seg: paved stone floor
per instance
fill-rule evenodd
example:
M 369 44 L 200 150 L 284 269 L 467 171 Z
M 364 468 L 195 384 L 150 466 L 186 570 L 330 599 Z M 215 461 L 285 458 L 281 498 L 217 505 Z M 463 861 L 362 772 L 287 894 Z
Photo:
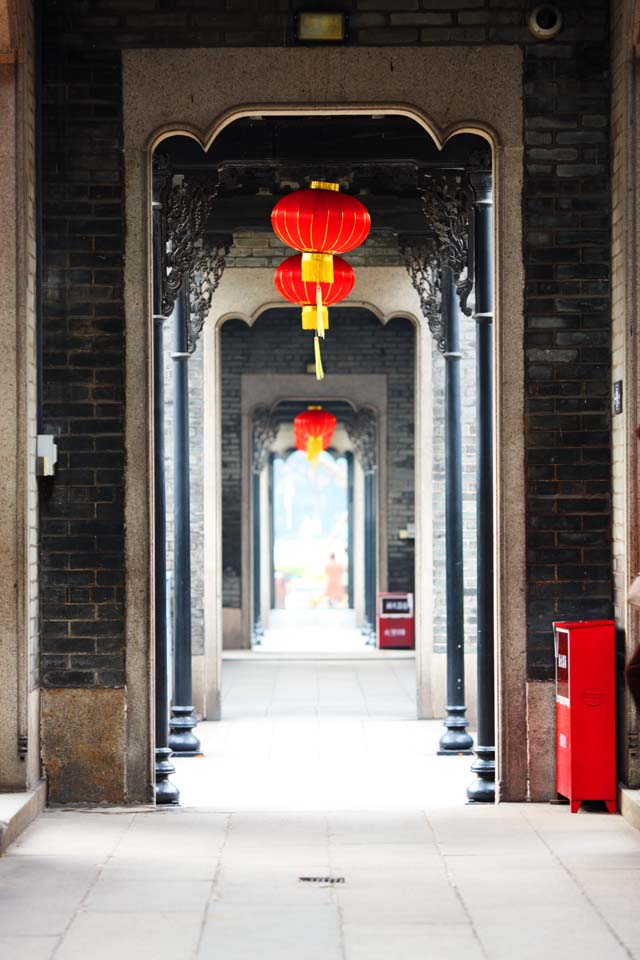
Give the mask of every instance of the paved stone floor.
M 508 960 L 640 957 L 640 834 L 618 817 L 590 810 L 572 816 L 566 807 L 521 804 L 482 808 L 463 805 L 470 758 L 437 758 L 435 751 L 440 724 L 411 720 L 410 663 L 239 663 L 225 664 L 226 718 L 221 724 L 200 724 L 205 757 L 178 761 L 175 779 L 183 791 L 183 808 L 144 810 L 54 810 L 40 816 L 0 861 L 0 957 L 4 960 L 135 960 L 463 960 Z

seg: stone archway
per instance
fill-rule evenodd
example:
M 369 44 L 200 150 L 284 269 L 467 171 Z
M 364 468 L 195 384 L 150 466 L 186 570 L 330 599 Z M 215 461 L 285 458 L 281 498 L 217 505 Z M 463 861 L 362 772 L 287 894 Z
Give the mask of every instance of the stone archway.
M 130 587 L 127 594 L 128 777 L 130 798 L 145 797 L 152 761 L 152 687 L 148 668 L 153 625 L 149 571 L 152 555 L 151 515 L 147 506 L 151 487 L 149 411 L 150 337 L 150 154 L 163 138 L 182 131 L 207 147 L 222 128 L 240 116 L 269 113 L 396 113 L 413 118 L 440 145 L 456 132 L 478 132 L 492 143 L 496 189 L 495 460 L 496 488 L 496 630 L 498 654 L 498 762 L 501 799 L 524 799 L 527 787 L 527 716 L 525 654 L 524 498 L 522 417 L 524 394 L 522 338 L 523 312 L 522 212 L 522 51 L 506 47 L 430 48 L 427 56 L 419 48 L 343 48 L 337 49 L 246 49 L 167 51 L 161 60 L 152 50 L 133 50 L 123 53 L 126 205 L 127 428 L 126 561 Z M 425 397 L 419 398 L 419 430 L 423 430 Z M 418 350 L 424 350 L 427 335 L 419 325 Z M 529 721 L 540 724 L 541 718 L 529 716 Z M 418 467 L 417 486 L 423 481 Z

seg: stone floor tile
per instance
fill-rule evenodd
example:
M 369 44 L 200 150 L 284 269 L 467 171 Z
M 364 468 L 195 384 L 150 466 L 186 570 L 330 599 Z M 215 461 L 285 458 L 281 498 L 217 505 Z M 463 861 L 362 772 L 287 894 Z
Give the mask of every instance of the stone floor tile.
M 186 913 L 132 913 L 88 912 L 78 914 L 63 939 L 54 960 L 143 960 L 190 960 L 194 957 L 203 921 L 202 912 Z
M 411 882 L 387 882 L 384 876 L 377 875 L 375 879 L 357 881 L 348 873 L 345 885 L 337 888 L 336 894 L 344 922 L 348 924 L 368 924 L 374 926 L 381 924 L 463 924 L 468 922 L 467 915 L 458 897 L 448 884 L 444 870 L 434 877 L 412 877 Z
M 636 860 L 636 869 L 621 868 L 605 869 L 571 869 L 572 874 L 595 908 L 634 956 L 640 956 L 640 863 Z
M 487 956 L 483 951 L 470 925 L 434 924 L 382 924 L 376 925 L 347 923 L 344 927 L 345 960 L 421 960 L 487 960 Z M 512 960 L 516 960 L 516 955 L 512 953 Z
M 211 890 L 211 881 L 205 881 L 177 879 L 166 872 L 161 879 L 156 871 L 155 880 L 136 880 L 128 879 L 124 882 L 111 876 L 101 877 L 90 891 L 83 904 L 84 909 L 94 912 L 147 913 L 186 913 L 203 910 L 209 898 Z
M 50 960 L 54 950 L 59 941 L 59 937 L 37 936 L 21 936 L 11 937 L 0 935 L 0 956 L 9 960 Z
M 104 858 L 112 852 L 133 821 L 135 814 L 90 813 L 75 811 L 63 812 L 45 812 L 26 830 L 10 848 L 12 856 L 39 856 L 48 855 L 82 857 L 90 860 L 95 857 Z
M 298 903 L 289 904 L 284 901 L 277 906 L 271 904 L 251 904 L 249 915 L 245 904 L 217 902 L 210 906 L 198 956 L 199 960 L 247 960 L 255 958 L 262 960 L 342 960 L 338 910 L 332 905 L 302 906 Z

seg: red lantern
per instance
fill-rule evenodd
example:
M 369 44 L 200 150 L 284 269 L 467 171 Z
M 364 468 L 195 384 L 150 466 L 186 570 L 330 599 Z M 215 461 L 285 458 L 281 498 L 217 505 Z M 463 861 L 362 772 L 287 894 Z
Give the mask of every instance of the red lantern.
M 336 417 L 324 410 L 319 406 L 309 406 L 307 410 L 300 413 L 294 418 L 294 444 L 296 449 L 306 451 L 308 460 L 315 466 L 318 460 L 321 451 L 327 449 L 331 441 L 336 425 Z
M 314 347 L 317 380 L 321 380 L 324 376 L 322 366 L 319 337 L 324 338 L 324 334 L 329 325 L 327 305 L 333 304 L 345 298 L 353 288 L 355 279 L 352 267 L 341 258 L 337 257 L 335 263 L 334 280 L 330 283 L 304 281 L 302 277 L 302 255 L 298 254 L 288 258 L 277 268 L 274 278 L 274 284 L 279 293 L 286 299 L 302 306 L 302 328 L 315 330 Z
M 306 281 L 333 282 L 333 255 L 349 251 L 363 243 L 370 230 L 370 216 L 365 206 L 356 198 L 346 194 L 339 194 L 339 185 L 322 181 L 312 181 L 309 189 L 295 191 L 281 198 L 272 210 L 271 219 L 273 230 L 282 242 L 302 252 L 302 279 Z
M 288 301 L 302 306 L 302 327 L 306 330 L 318 330 L 318 304 L 319 302 L 323 331 L 329 328 L 327 307 L 346 298 L 353 289 L 355 278 L 352 267 L 341 257 L 336 257 L 334 263 L 334 279 L 332 283 L 303 281 L 302 276 L 302 255 L 298 254 L 288 258 L 281 263 L 276 270 L 274 282 L 277 291 Z M 318 299 L 318 286 L 320 294 Z

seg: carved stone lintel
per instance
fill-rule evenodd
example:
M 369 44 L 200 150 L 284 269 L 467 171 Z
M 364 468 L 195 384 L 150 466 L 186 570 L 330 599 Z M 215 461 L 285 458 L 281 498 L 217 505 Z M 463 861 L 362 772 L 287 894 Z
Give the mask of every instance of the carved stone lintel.
M 441 269 L 447 267 L 452 273 L 462 312 L 469 317 L 472 311 L 466 303 L 473 286 L 469 268 L 469 234 L 470 216 L 473 199 L 473 191 L 467 175 L 452 173 L 438 173 L 426 176 L 420 191 L 423 202 L 423 209 L 429 228 L 435 234 L 436 246 L 440 253 Z
M 345 420 L 346 432 L 353 445 L 354 453 L 364 473 L 371 474 L 376 471 L 377 451 L 377 418 L 374 410 L 367 407 L 361 407 L 356 410 L 351 421 Z
M 191 354 L 195 351 L 202 330 L 211 305 L 213 295 L 218 286 L 224 270 L 226 260 L 231 244 L 231 239 L 220 239 L 213 247 L 201 248 L 194 261 L 189 280 L 189 309 L 186 321 L 187 352 Z
M 401 241 L 401 248 L 409 276 L 420 300 L 421 311 L 427 322 L 438 349 L 443 354 L 446 350 L 446 326 L 442 306 L 441 266 L 435 243 L 431 241 L 416 243 Z
M 252 421 L 252 472 L 259 475 L 267 464 L 272 446 L 277 436 L 279 424 L 266 406 L 259 406 L 254 411 Z

